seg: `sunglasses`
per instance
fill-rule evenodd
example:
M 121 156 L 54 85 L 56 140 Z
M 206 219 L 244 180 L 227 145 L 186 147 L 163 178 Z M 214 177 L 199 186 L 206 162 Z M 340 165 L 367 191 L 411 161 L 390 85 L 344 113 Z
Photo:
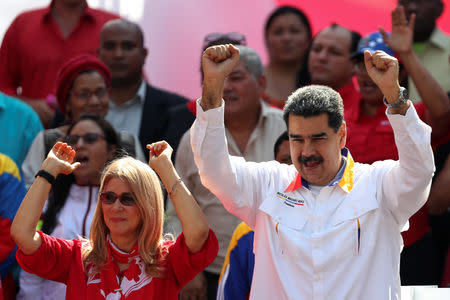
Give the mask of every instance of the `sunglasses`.
M 121 195 L 117 195 L 117 194 L 111 191 L 108 191 L 100 193 L 100 199 L 104 205 L 105 204 L 111 205 L 115 203 L 118 198 L 120 202 L 120 203 L 125 206 L 131 206 L 135 205 L 136 201 L 132 194 L 130 193 L 122 193 Z
M 218 41 L 222 39 L 226 39 L 231 40 L 234 44 L 245 45 L 246 45 L 246 37 L 242 34 L 237 32 L 221 33 L 217 32 L 213 32 L 205 36 L 203 43 L 203 48 L 205 48 L 210 43 Z
M 65 141 L 68 145 L 73 146 L 77 144 L 80 138 L 84 141 L 83 142 L 87 144 L 91 144 L 95 143 L 98 139 L 103 138 L 104 140 L 104 136 L 100 134 L 96 133 L 89 133 L 82 135 L 78 135 L 74 134 L 72 135 L 68 135 L 65 137 Z

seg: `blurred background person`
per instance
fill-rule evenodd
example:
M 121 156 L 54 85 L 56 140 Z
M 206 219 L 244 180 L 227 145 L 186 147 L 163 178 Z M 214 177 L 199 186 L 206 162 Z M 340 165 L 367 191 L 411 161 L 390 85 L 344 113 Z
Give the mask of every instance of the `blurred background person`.
M 188 99 L 178 95 L 161 89 L 149 84 L 143 76 L 143 68 L 148 55 L 148 50 L 144 46 L 144 36 L 140 27 L 135 23 L 121 19 L 108 21 L 103 27 L 100 36 L 100 46 L 98 50 L 98 57 L 111 69 L 111 77 L 110 106 L 106 118 L 118 132 L 124 131 L 138 137 L 144 154 L 148 152 L 144 145 L 165 139 L 164 132 L 168 125 L 167 114 L 171 107 L 188 102 Z
M 183 135 L 190 127 L 195 119 L 196 109 L 196 99 L 194 99 L 184 104 L 180 104 L 175 106 L 171 106 L 168 110 L 168 114 L 166 128 L 163 137 L 174 149 L 173 158 L 175 158 L 179 143 Z M 211 46 L 223 44 L 243 45 L 247 45 L 246 37 L 242 34 L 238 32 L 230 32 L 226 33 L 212 32 L 205 36 L 203 40 L 202 50 L 201 54 L 207 48 Z M 203 71 L 200 65 L 201 82 L 203 82 Z
M 89 7 L 86 0 L 52 0 L 48 7 L 27 11 L 17 16 L 7 30 L 3 39 L 0 50 L 0 90 L 8 95 L 17 96 L 28 104 L 36 111 L 45 127 L 49 128 L 56 107 L 55 84 L 59 68 L 69 59 L 77 54 L 86 53 L 95 54 L 99 43 L 99 33 L 104 23 L 109 20 L 119 18 L 118 15 Z
M 39 117 L 33 109 L 24 103 L 17 99 L 6 95 L 0 92 L 0 142 L 0 152 L 8 156 L 13 159 L 19 170 L 37 134 L 44 129 Z
M 445 91 L 450 93 L 450 36 L 438 28 L 436 23 L 438 18 L 442 15 L 444 7 L 442 0 L 398 0 L 397 3 L 404 7 L 406 16 L 408 20 L 414 15 L 415 20 L 413 40 L 413 48 L 423 65 Z M 415 102 L 419 102 L 423 100 L 415 82 L 410 77 L 408 83 L 408 88 L 410 92 L 411 99 Z
M 312 83 L 317 84 L 324 85 L 332 88 L 339 93 L 343 101 L 344 107 L 344 114 L 350 111 L 352 105 L 358 101 L 359 97 L 359 92 L 353 80 L 353 64 L 350 55 L 356 51 L 359 41 L 361 37 L 359 33 L 355 31 L 339 25 L 333 22 L 331 25 L 325 28 L 315 35 L 312 44 L 308 58 L 308 70 L 310 74 Z
M 264 68 L 264 73 L 267 79 L 267 84 L 262 98 L 273 106 L 283 108 L 288 96 L 297 88 L 301 87 L 310 83 L 310 79 L 307 69 L 307 59 L 312 40 L 312 32 L 309 20 L 305 13 L 299 9 L 291 6 L 281 6 L 274 10 L 267 19 L 264 31 L 265 43 L 269 59 L 268 63 Z
M 17 268 L 15 256 L 17 247 L 11 237 L 10 232 L 11 224 L 26 192 L 24 183 L 21 176 L 18 168 L 12 159 L 3 153 L 0 153 L 0 299 L 5 300 L 11 300 L 15 299 L 16 289 L 15 282 L 13 276 L 14 268 Z

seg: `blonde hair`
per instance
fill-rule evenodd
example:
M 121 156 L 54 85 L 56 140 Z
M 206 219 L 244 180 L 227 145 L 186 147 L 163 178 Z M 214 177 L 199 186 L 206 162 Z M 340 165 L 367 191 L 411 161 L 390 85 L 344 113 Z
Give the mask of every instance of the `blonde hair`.
M 138 244 L 139 254 L 145 265 L 146 273 L 150 276 L 155 277 L 159 277 L 163 276 L 164 268 L 162 268 L 162 263 L 165 259 L 167 254 L 167 248 L 162 245 L 166 240 L 163 236 L 163 219 L 164 209 L 162 189 L 160 182 L 155 172 L 147 165 L 131 157 L 123 157 L 113 161 L 104 169 L 101 179 L 100 192 L 103 191 L 105 185 L 113 178 L 118 178 L 128 183 L 132 193 L 136 200 L 136 205 L 140 211 L 141 223 L 138 229 Z M 91 264 L 98 269 L 105 265 L 107 258 L 107 237 L 109 230 L 105 224 L 101 201 L 98 199 L 90 230 L 90 243 L 86 243 L 82 254 L 85 267 Z

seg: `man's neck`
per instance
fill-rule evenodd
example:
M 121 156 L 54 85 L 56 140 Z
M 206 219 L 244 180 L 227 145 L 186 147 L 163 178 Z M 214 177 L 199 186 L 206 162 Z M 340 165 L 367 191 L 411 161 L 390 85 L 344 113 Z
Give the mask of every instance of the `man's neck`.
M 300 61 L 296 63 L 294 62 L 284 63 L 271 63 L 267 64 L 265 68 L 267 71 L 271 71 L 276 73 L 278 74 L 282 74 L 292 76 L 293 74 L 296 75 L 303 64 L 303 61 Z
M 113 86 L 111 89 L 110 96 L 111 100 L 117 105 L 120 105 L 134 98 L 137 94 L 141 85 L 142 81 L 142 79 L 139 81 L 137 81 L 126 86 L 116 87 Z
M 64 37 L 68 37 L 77 24 L 81 15 L 82 15 L 85 9 L 87 4 L 83 1 L 73 5 L 68 5 L 60 1 L 56 0 L 53 4 L 51 10 L 52 15 L 61 31 Z
M 226 127 L 232 136 L 234 140 L 240 149 L 241 153 L 244 153 L 249 140 L 252 133 L 255 129 L 258 123 L 262 108 L 260 107 L 257 113 L 251 115 L 245 114 L 247 115 L 240 115 L 234 114 L 228 117 L 225 114 L 225 120 L 224 122 Z
M 414 35 L 414 43 L 424 43 L 428 41 L 431 37 L 432 34 L 436 27 L 435 26 L 430 30 L 432 31 L 424 32 L 415 32 Z

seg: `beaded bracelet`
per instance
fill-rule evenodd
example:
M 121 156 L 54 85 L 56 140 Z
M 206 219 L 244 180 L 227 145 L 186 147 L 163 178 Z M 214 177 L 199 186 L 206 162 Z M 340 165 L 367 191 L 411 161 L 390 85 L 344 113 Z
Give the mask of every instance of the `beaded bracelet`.
M 171 199 L 174 192 L 177 187 L 182 181 L 181 177 L 180 179 L 179 177 L 176 182 L 172 185 L 171 191 L 168 191 L 168 194 Z

